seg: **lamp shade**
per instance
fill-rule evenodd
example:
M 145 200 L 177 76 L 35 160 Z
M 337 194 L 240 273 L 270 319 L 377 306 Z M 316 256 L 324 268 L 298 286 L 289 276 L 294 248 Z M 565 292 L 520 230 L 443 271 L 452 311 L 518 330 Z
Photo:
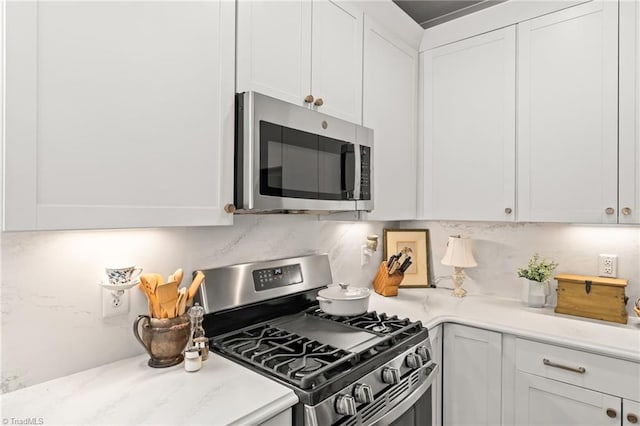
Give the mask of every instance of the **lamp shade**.
M 471 239 L 459 236 L 450 236 L 448 240 L 447 247 L 445 254 L 441 261 L 442 264 L 449 266 L 468 268 L 478 266 L 472 252 L 472 244 Z

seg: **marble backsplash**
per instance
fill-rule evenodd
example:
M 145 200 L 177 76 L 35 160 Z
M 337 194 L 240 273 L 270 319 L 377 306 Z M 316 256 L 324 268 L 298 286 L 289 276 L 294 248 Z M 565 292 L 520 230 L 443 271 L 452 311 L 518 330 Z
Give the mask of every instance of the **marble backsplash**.
M 368 286 L 382 257 L 382 249 L 375 253 L 368 265 L 360 267 L 360 246 L 365 244 L 367 234 L 379 234 L 381 241 L 384 222 L 358 223 L 331 221 L 303 215 L 237 215 L 233 227 L 180 228 L 131 230 L 1 233 L 1 347 L 2 392 L 6 392 L 145 352 L 132 334 L 132 324 L 138 314 L 146 312 L 146 297 L 135 287 L 130 292 L 130 315 L 102 319 L 102 288 L 97 285 L 107 266 L 137 264 L 149 272 L 159 272 L 166 276 L 181 266 L 189 277 L 193 270 L 251 261 L 266 260 L 315 253 L 329 253 L 334 280 Z
M 329 221 L 313 216 L 285 215 L 236 216 L 233 227 L 183 228 L 133 230 L 0 233 L 1 261 L 1 345 L 2 393 L 144 352 L 133 336 L 131 326 L 136 315 L 146 310 L 146 299 L 136 288 L 130 291 L 130 315 L 102 319 L 102 289 L 96 284 L 102 277 L 103 267 L 111 265 L 138 264 L 148 272 L 160 272 L 166 276 L 181 266 L 188 273 L 196 269 L 315 253 L 329 253 L 334 279 L 364 286 L 369 285 L 382 258 L 382 247 L 376 252 L 368 265 L 360 267 L 360 248 L 368 234 L 379 234 L 382 243 L 383 228 L 426 228 L 430 230 L 434 275 L 439 278 L 438 286 L 450 287 L 451 268 L 440 264 L 448 235 L 461 234 L 472 237 L 478 266 L 466 270 L 465 288 L 472 294 L 478 293 L 517 298 L 520 294 L 520 282 L 515 272 L 535 252 L 560 262 L 559 272 L 596 274 L 598 253 L 611 253 L 619 255 L 618 276 L 629 279 L 628 295 L 633 299 L 640 296 L 640 227 L 603 227 L 548 224 L 509 224 L 456 222 L 370 222 L 362 223 Z

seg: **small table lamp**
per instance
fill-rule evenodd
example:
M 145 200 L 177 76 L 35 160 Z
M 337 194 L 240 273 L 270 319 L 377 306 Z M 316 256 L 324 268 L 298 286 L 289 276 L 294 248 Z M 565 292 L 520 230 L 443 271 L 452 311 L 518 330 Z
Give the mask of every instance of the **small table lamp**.
M 465 276 L 462 268 L 476 267 L 477 263 L 473 255 L 471 245 L 471 239 L 458 235 L 449 237 L 445 254 L 441 261 L 442 265 L 454 266 L 454 272 L 453 276 L 454 288 L 453 295 L 457 297 L 465 297 L 466 291 L 462 287 Z

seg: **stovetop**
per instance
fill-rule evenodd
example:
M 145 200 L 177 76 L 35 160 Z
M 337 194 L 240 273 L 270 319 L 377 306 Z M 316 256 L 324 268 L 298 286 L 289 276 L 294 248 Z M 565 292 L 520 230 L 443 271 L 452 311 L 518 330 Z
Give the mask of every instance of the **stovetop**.
M 291 258 L 241 264 L 204 270 L 205 282 L 200 287 L 196 301 L 202 303 L 206 313 L 203 322 L 205 333 L 210 340 L 210 348 L 217 353 L 292 388 L 300 400 L 296 413 L 301 410 L 300 405 L 316 408 L 333 419 L 328 424 L 333 424 L 337 400 L 347 401 L 345 394 L 351 395 L 353 386 L 366 390 L 366 394 L 383 395 L 387 392 L 398 392 L 401 387 L 408 391 L 426 380 L 426 374 L 435 368 L 430 358 L 430 347 L 428 331 L 421 323 L 373 311 L 350 317 L 331 316 L 321 311 L 317 301 L 318 292 L 333 282 L 327 255 L 310 255 Z
M 420 323 L 373 311 L 353 317 L 337 317 L 326 314 L 315 305 L 303 312 L 243 328 L 211 339 L 211 346 L 215 351 L 251 367 L 255 370 L 275 378 L 297 389 L 299 394 L 306 394 L 311 399 L 316 399 L 355 380 L 359 376 L 369 372 L 426 337 L 428 333 Z

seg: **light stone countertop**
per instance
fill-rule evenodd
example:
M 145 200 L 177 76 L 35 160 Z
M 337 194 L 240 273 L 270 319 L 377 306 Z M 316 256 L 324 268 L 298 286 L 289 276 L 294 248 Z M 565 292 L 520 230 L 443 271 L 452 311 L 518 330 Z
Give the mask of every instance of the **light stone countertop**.
M 519 300 L 492 296 L 468 295 L 463 298 L 453 297 L 451 289 L 401 288 L 397 297 L 384 297 L 372 292 L 369 309 L 421 321 L 426 327 L 431 328 L 441 323 L 450 322 L 473 326 L 564 346 L 632 361 L 640 362 L 640 322 L 632 310 L 629 316 L 629 320 L 627 325 L 553 313 L 553 307 L 531 308 Z
M 8 393 L 0 395 L 2 424 L 17 424 L 25 418 L 35 418 L 36 422 L 30 424 L 57 425 L 132 425 L 136 424 L 159 425 L 225 425 L 229 424 L 246 425 L 263 422 L 297 403 L 298 399 L 292 390 L 218 355 L 211 353 L 198 372 L 189 373 L 184 370 L 184 363 L 168 368 L 151 368 L 147 366 L 148 354 L 133 357 Z M 41 361 L 47 362 L 44 353 Z
M 291 389 L 212 353 L 199 372 L 187 374 L 181 365 L 165 369 L 151 369 L 146 364 L 148 357 L 144 355 L 127 359 L 9 393 L 0 395 L 2 418 L 12 424 L 11 419 L 42 418 L 43 424 L 87 425 L 94 424 L 126 425 L 131 424 L 254 424 L 265 421 L 299 401 Z M 640 322 L 630 316 L 630 323 L 625 325 L 586 319 L 554 313 L 552 308 L 528 308 L 518 300 L 470 294 L 461 299 L 453 297 L 448 289 L 415 289 L 401 288 L 397 297 L 382 297 L 372 292 L 369 309 L 421 321 L 428 329 L 445 322 L 453 322 L 520 336 L 632 361 L 640 362 Z

